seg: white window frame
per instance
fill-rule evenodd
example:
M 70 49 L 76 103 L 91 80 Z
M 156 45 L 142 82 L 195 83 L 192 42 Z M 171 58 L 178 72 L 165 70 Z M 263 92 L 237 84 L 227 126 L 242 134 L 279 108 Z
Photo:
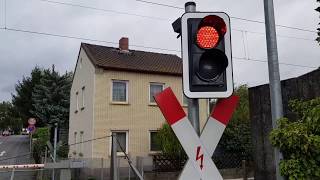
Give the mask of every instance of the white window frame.
M 112 133 L 126 133 L 126 148 L 125 153 L 128 154 L 129 150 L 129 131 L 127 130 L 111 130 L 110 134 L 109 149 L 109 156 L 111 156 L 112 140 Z M 117 156 L 124 156 L 126 155 L 122 152 L 117 152 Z
M 76 108 L 75 112 L 76 114 L 79 110 L 79 102 L 78 95 L 79 97 L 79 92 L 77 91 L 75 95 L 76 95 Z
M 111 102 L 114 104 L 127 104 L 129 103 L 128 99 L 129 99 L 128 95 L 129 95 L 128 91 L 129 93 L 128 85 L 129 81 L 127 80 L 120 80 L 112 79 L 111 82 L 111 88 L 110 93 L 111 91 L 110 95 L 111 93 L 110 99 L 111 97 Z M 114 101 L 113 98 L 113 82 L 122 82 L 126 84 L 126 101 Z
M 82 153 L 83 155 L 83 142 L 84 138 L 83 140 L 84 136 L 83 138 L 84 132 L 85 131 L 80 131 L 79 136 L 80 134 L 80 149 L 79 153 Z
M 151 133 L 153 132 L 157 132 L 158 134 L 159 130 L 149 130 L 149 151 L 152 153 L 157 153 L 161 152 L 161 150 L 157 151 L 155 151 L 151 150 Z
M 154 98 L 150 96 L 151 94 L 151 85 L 161 85 L 162 86 L 162 90 L 166 89 L 165 88 L 165 83 L 154 82 L 150 82 L 149 85 L 149 91 L 148 92 L 149 96 L 148 94 L 149 98 L 149 104 L 152 105 L 156 105 L 156 102 L 151 102 L 152 99 L 150 98 Z
M 81 110 L 84 110 L 85 106 L 85 86 L 83 86 L 82 89 L 82 105 Z
M 75 147 L 75 151 L 77 151 L 77 143 L 76 145 L 77 141 L 77 132 L 75 130 L 74 135 L 74 141 Z

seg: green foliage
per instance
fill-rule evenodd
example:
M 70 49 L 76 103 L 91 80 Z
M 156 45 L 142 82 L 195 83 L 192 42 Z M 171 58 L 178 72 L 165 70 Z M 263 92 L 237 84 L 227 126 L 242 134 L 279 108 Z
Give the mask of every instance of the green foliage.
M 34 109 L 30 111 L 32 112 L 37 119 L 40 119 L 43 123 L 50 124 L 59 123 L 59 126 L 68 127 L 69 110 L 69 106 L 70 92 L 72 81 L 72 76 L 70 73 L 66 73 L 62 76 L 54 70 L 54 65 L 52 70 L 47 69 L 43 71 L 43 74 L 39 84 L 35 85 L 32 95 L 32 100 Z
M 15 85 L 15 89 L 16 93 L 12 95 L 12 103 L 14 106 L 15 110 L 17 113 L 18 117 L 24 121 L 24 126 L 27 126 L 27 119 L 34 116 L 35 115 L 30 112 L 35 108 L 31 105 L 34 103 L 32 99 L 32 95 L 34 87 L 38 84 L 40 83 L 40 79 L 42 78 L 42 72 L 43 70 L 36 66 L 32 71 L 30 76 L 24 77 L 23 78 L 21 82 L 20 81 Z M 38 120 L 37 125 L 38 126 L 45 126 L 42 122 Z
M 0 130 L 12 129 L 15 134 L 19 134 L 22 128 L 22 122 L 21 118 L 17 117 L 16 113 L 14 108 L 10 102 L 4 102 L 0 103 Z
M 69 146 L 66 144 L 65 143 L 61 144 L 58 148 L 57 153 L 58 157 L 63 158 L 68 158 Z
M 180 156 L 184 154 L 184 151 L 179 141 L 175 135 L 171 127 L 167 124 L 163 124 L 161 128 L 157 134 L 156 138 L 156 142 L 160 147 L 163 153 L 170 156 Z
M 295 120 L 284 118 L 278 120 L 278 128 L 273 130 L 270 135 L 271 144 L 278 147 L 283 154 L 284 158 L 280 163 L 280 170 L 282 175 L 288 176 L 290 180 L 299 179 L 299 180 L 320 179 L 320 97 L 315 99 L 306 101 L 296 100 L 290 102 L 289 106 L 297 115 L 297 119 Z
M 44 127 L 42 128 L 37 128 L 34 134 L 33 133 L 33 138 L 36 140 L 33 143 L 33 156 L 36 163 L 41 163 L 41 157 L 45 155 L 43 153 L 45 152 L 46 146 L 47 141 L 49 141 L 50 135 L 49 131 L 50 132 L 48 127 Z
M 228 153 L 239 154 L 239 156 L 252 157 L 252 148 L 251 127 L 249 115 L 249 106 L 248 87 L 245 85 L 241 85 L 235 89 L 235 94 L 240 97 L 238 106 L 231 119 L 219 143 L 218 147 Z
M 248 88 L 245 84 L 236 88 L 235 93 L 240 97 L 240 101 L 237 108 L 222 137 L 219 143 L 219 148 L 228 153 L 238 154 L 240 156 L 251 157 L 252 152 L 252 148 L 251 129 L 249 117 L 249 111 Z M 163 153 L 174 156 L 181 155 L 185 154 L 182 147 L 179 142 L 171 128 L 168 124 L 164 124 L 160 130 L 157 135 L 157 142 L 160 146 Z

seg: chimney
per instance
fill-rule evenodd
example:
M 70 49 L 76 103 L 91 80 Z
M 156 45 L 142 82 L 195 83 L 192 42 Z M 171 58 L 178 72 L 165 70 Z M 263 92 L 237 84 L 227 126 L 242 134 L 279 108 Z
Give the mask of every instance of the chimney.
M 129 39 L 126 37 L 122 37 L 119 41 L 119 47 L 120 51 L 129 51 L 129 41 L 128 43 Z

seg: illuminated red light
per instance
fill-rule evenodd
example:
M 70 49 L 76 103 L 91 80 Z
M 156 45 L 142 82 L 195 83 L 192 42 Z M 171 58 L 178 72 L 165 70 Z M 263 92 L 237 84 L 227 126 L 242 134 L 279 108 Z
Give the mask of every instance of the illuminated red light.
M 220 37 L 218 32 L 214 27 L 208 26 L 204 26 L 200 28 L 197 33 L 197 43 L 200 48 L 209 49 L 213 48 L 218 44 L 219 40 Z

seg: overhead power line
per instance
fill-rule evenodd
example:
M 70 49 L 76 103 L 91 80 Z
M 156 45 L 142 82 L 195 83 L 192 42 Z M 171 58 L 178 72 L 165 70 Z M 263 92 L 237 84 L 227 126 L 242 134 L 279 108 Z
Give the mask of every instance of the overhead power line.
M 296 39 L 301 40 L 310 41 L 317 42 L 313 39 L 298 37 L 289 36 L 285 35 L 277 34 L 277 37 L 282 37 L 292 39 Z M 235 29 L 233 28 L 232 30 L 241 32 L 245 32 L 253 34 L 266 35 L 264 32 L 250 31 L 249 30 Z
M 177 9 L 184 10 L 184 8 L 170 5 L 161 3 L 156 3 L 151 1 L 141 0 L 136 0 L 136 1 L 149 4 L 161 6 L 173 8 Z M 301 28 L 297 27 L 290 26 L 278 24 L 276 24 L 276 26 L 284 28 L 297 30 L 302 31 L 316 33 L 317 31 L 306 29 Z M 256 23 L 265 24 L 265 22 L 263 21 L 247 19 L 247 18 L 236 17 L 234 16 L 230 16 L 230 18 L 231 18 L 244 21 Z
M 98 11 L 108 12 L 120 14 L 129 15 L 138 17 L 154 19 L 161 20 L 168 20 L 170 19 L 163 18 L 161 17 L 149 16 L 138 14 L 125 12 L 113 10 L 100 8 L 87 6 L 77 4 L 69 3 L 59 1 L 43 0 L 39 0 L 41 1 L 54 4 L 64 5 L 76 7 L 82 8 L 95 10 Z
M 249 61 L 260 62 L 267 63 L 269 61 L 261 59 L 245 58 L 243 57 L 244 58 L 238 57 L 233 57 L 231 58 L 240 60 Z M 309 66 L 296 64 L 279 62 L 279 64 L 283 65 L 292 66 L 298 67 L 309 68 L 319 68 L 314 66 Z
M 99 8 L 81 5 L 77 4 L 61 2 L 61 1 L 42 0 L 39 1 L 41 1 L 54 4 L 69 6 L 77 7 L 81 8 L 90 9 L 98 11 L 110 12 L 112 13 L 128 15 L 135 16 L 139 17 L 152 19 L 164 21 L 169 21 L 172 19 L 168 19 L 159 17 L 149 16 L 138 14 L 136 14 L 124 12 L 112 10 Z M 302 38 L 290 36 L 283 35 L 277 34 L 278 37 L 284 37 L 294 39 L 310 41 L 315 41 L 314 39 Z M 239 31 L 245 31 L 249 33 L 251 33 L 265 35 L 265 33 L 261 32 L 250 31 L 246 30 L 236 29 L 233 28 L 232 30 Z M 146 3 L 150 3 L 148 1 L 140 0 L 135 0 L 137 1 Z M 164 4 L 158 3 L 151 3 L 157 5 L 165 6 Z M 250 20 L 248 21 L 259 23 L 265 23 L 258 21 Z M 232 18 L 243 20 L 245 20 L 246 19 L 235 17 Z M 169 5 L 165 7 L 170 7 L 179 8 L 180 7 L 172 6 Z M 182 7 L 181 9 L 183 9 Z
M 76 143 L 70 144 L 69 145 L 69 146 L 78 145 L 76 144 L 81 144 L 93 141 L 103 139 L 110 137 L 112 136 L 110 135 L 106 136 L 105 136 L 97 138 L 91 139 L 84 141 Z
M 36 31 L 19 29 L 15 28 L 11 28 L 7 27 L 9 28 L 2 28 L 0 29 L 11 31 L 26 33 L 39 35 L 43 35 L 55 37 L 72 39 L 88 41 L 104 43 L 118 45 L 118 42 L 109 41 L 96 39 L 86 38 L 78 36 L 74 36 L 58 34 L 42 32 Z M 133 44 L 129 46 L 149 49 L 166 51 L 181 52 L 178 50 L 171 49 L 156 47 L 146 46 L 142 45 L 137 45 Z
M 27 30 L 20 29 L 14 28 L 0 28 L 0 29 L 10 31 L 26 33 L 38 35 L 42 35 L 55 37 L 72 39 L 89 41 L 105 43 L 109 44 L 113 44 L 118 45 L 118 42 L 108 41 L 95 39 L 85 38 L 77 36 L 73 36 L 57 34 L 42 32 Z M 140 45 L 132 45 L 130 46 L 136 47 L 149 49 L 165 51 L 177 52 L 181 52 L 180 50 L 172 49 L 170 49 L 155 47 Z M 286 63 L 278 63 L 284 65 L 300 67 L 309 68 L 316 68 L 318 67 L 307 66 L 294 64 Z M 264 62 L 268 62 L 265 60 L 260 60 L 248 58 L 242 58 L 234 57 L 232 58 L 237 59 L 249 61 Z
M 167 7 L 178 9 L 184 10 L 185 9 L 177 6 L 175 6 L 170 5 L 159 3 L 149 1 L 141 0 L 136 0 L 136 1 L 145 3 L 149 4 L 162 6 Z

